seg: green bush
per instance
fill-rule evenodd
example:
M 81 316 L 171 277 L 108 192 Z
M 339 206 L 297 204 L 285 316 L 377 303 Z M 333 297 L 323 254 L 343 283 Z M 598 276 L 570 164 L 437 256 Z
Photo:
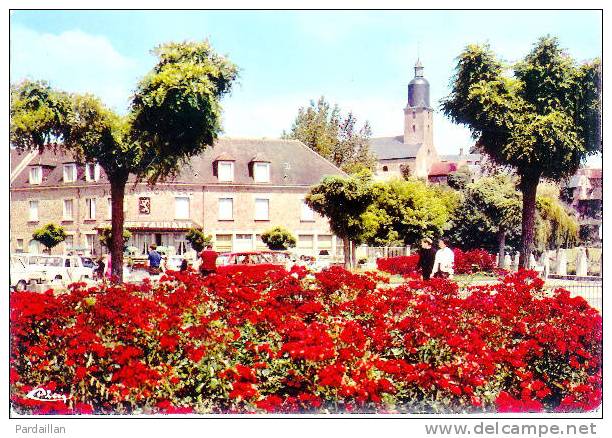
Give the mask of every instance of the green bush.
M 269 249 L 274 250 L 285 250 L 291 247 L 295 247 L 296 243 L 296 239 L 289 231 L 282 227 L 276 226 L 271 229 L 264 232 L 261 236 L 262 241 L 267 245 Z

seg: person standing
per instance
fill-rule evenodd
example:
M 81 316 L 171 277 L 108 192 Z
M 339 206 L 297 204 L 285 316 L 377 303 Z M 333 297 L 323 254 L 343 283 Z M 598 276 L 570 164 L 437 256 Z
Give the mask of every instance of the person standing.
M 452 278 L 454 273 L 454 254 L 452 250 L 448 247 L 443 239 L 438 239 L 438 245 L 439 249 L 436 253 L 434 261 L 433 269 L 434 277 L 441 278 Z
M 201 263 L 199 269 L 201 275 L 206 276 L 216 272 L 216 263 L 218 254 L 213 248 L 211 244 L 207 244 L 203 251 L 200 253 Z
M 431 276 L 433 270 L 436 253 L 436 250 L 432 246 L 432 239 L 426 238 L 421 241 L 421 248 L 418 253 L 419 256 L 418 267 L 421 271 L 424 280 L 429 280 Z
M 156 244 L 150 244 L 150 250 L 148 254 L 148 269 L 150 275 L 159 275 L 160 271 L 160 265 L 162 257 L 161 257 L 160 253 L 156 250 L 157 246 Z

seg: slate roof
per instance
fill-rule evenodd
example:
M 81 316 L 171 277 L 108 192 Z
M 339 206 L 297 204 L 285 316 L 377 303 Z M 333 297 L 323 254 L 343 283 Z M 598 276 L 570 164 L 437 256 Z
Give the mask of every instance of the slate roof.
M 473 161 L 477 162 L 481 160 L 481 154 L 473 154 L 465 154 L 461 155 L 457 154 L 441 155 L 439 157 L 440 161 L 445 162 L 455 162 L 464 161 L 473 162 Z
M 296 140 L 220 138 L 215 144 L 200 155 L 193 158 L 188 165 L 184 166 L 181 173 L 173 180 L 168 182 L 210 185 L 226 185 L 239 184 L 262 185 L 290 185 L 309 186 L 317 183 L 326 175 L 346 175 L 340 169 L 302 143 Z M 63 183 L 63 163 L 74 162 L 70 155 L 60 152 L 46 151 L 32 159 L 28 166 L 17 176 L 11 187 L 18 188 L 58 185 L 64 187 L 85 184 L 84 166 L 78 166 L 77 182 L 73 183 Z M 217 177 L 213 172 L 213 162 L 219 157 L 231 157 L 234 161 L 234 182 L 219 182 Z M 263 157 L 270 161 L 270 183 L 255 183 L 248 165 L 255 157 Z M 29 183 L 29 167 L 33 165 L 49 166 L 47 172 L 43 172 L 42 184 L 34 186 Z M 99 183 L 108 183 L 105 173 L 101 168 Z M 24 154 L 15 154 L 15 160 L 23 159 Z
M 377 156 L 379 160 L 392 159 L 396 159 L 415 158 L 422 144 L 403 144 L 403 136 L 396 136 L 392 137 L 386 137 L 370 138 L 370 149 Z

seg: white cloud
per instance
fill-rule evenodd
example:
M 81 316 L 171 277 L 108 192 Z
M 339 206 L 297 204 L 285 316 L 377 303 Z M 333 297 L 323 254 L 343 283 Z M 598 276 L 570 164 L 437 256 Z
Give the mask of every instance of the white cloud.
M 74 92 L 89 92 L 98 96 L 108 105 L 122 113 L 127 107 L 129 97 L 139 75 L 137 63 L 133 60 L 124 56 L 117 51 L 106 37 L 88 34 L 77 29 L 56 34 L 37 32 L 22 26 L 14 25 L 11 30 L 11 81 L 15 82 L 25 78 L 46 80 L 55 87 Z

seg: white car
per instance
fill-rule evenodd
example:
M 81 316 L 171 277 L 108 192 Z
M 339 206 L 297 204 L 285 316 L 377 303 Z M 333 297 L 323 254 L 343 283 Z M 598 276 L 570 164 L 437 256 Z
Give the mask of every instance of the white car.
M 10 261 L 10 287 L 16 291 L 22 291 L 27 289 L 28 284 L 38 283 L 39 284 L 44 282 L 46 278 L 46 273 L 42 271 L 31 268 L 24 263 L 23 259 L 17 256 L 11 256 Z
M 37 269 L 46 272 L 46 281 L 59 281 L 66 284 L 93 278 L 93 267 L 79 256 L 75 255 L 30 255 L 25 257 L 28 265 Z

